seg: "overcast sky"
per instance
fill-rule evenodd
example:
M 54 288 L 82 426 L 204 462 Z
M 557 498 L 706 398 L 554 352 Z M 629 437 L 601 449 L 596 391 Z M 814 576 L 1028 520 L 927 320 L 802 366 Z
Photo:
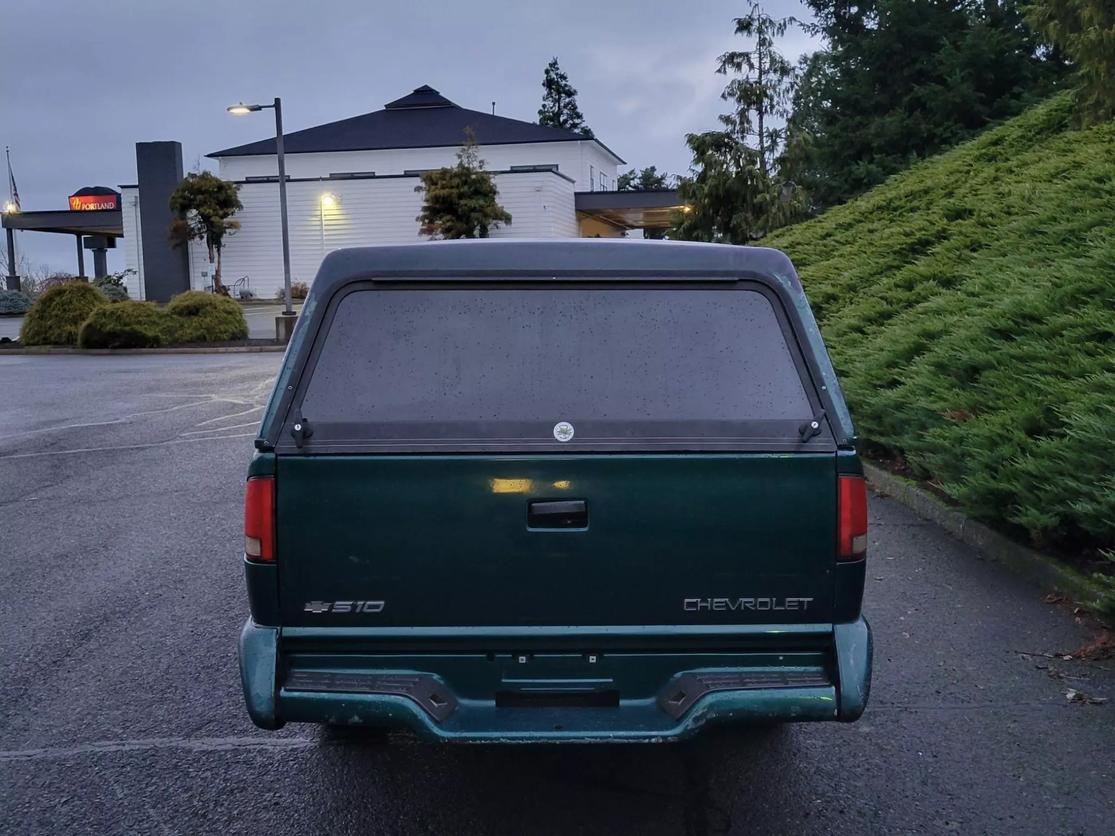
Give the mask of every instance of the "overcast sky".
M 228 103 L 283 98 L 285 128 L 288 132 L 371 111 L 425 83 L 463 107 L 486 111 L 495 99 L 498 115 L 536 120 L 544 66 L 555 54 L 579 93 L 580 108 L 597 136 L 634 166 L 655 165 L 676 174 L 689 166 L 683 135 L 715 127 L 724 79 L 714 73 L 716 55 L 744 44 L 732 35 L 733 18 L 746 13 L 747 1 L 571 0 L 556 3 L 353 0 L 97 0 L 7 0 L 0 16 L 0 143 L 9 147 L 24 210 L 65 209 L 67 196 L 81 186 L 135 183 L 135 141 L 180 140 L 187 170 L 206 163 L 206 152 L 266 137 L 273 124 L 269 113 L 237 118 L 225 114 Z M 18 247 L 33 264 L 75 273 L 74 242 L 67 236 L 22 232 Z M 788 34 L 783 49 L 790 58 L 816 46 L 803 33 Z M 807 14 L 798 0 L 770 0 L 764 5 L 771 14 Z M 123 266 L 119 249 L 110 260 L 111 270 Z

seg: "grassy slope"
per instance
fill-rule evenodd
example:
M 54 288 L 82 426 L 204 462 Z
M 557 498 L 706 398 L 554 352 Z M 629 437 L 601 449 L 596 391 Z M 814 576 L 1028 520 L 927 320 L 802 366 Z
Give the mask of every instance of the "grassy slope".
M 930 479 L 976 517 L 1023 527 L 1036 542 L 1072 547 L 1111 547 L 1115 541 L 1115 122 L 1079 132 L 1069 129 L 1070 102 L 1062 95 L 956 149 L 914 167 L 850 203 L 803 224 L 779 231 L 762 242 L 788 252 L 802 275 L 866 447 L 903 457 L 916 474 Z

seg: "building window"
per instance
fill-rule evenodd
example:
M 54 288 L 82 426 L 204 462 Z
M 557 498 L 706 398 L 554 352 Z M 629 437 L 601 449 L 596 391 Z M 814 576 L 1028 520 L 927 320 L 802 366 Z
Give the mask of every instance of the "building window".
M 589 179 L 590 191 L 595 191 L 595 171 L 594 166 L 590 165 L 590 177 Z
M 609 182 L 607 176 L 601 171 L 599 178 L 601 191 L 608 191 L 609 187 Z

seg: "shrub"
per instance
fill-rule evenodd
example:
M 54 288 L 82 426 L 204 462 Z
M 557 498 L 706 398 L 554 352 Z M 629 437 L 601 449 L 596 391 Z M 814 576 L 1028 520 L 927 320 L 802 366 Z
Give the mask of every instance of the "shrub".
M 168 318 L 167 331 L 170 340 L 177 343 L 216 342 L 247 339 L 248 333 L 247 324 L 240 306 L 229 297 L 198 291 L 188 291 L 173 297 L 164 310 Z
M 71 281 L 51 286 L 32 305 L 22 325 L 20 339 L 26 345 L 76 345 L 80 327 L 93 311 L 107 303 L 106 297 L 90 284 L 80 281 Z
M 100 278 L 94 279 L 93 284 L 112 302 L 118 302 L 128 300 L 129 296 L 125 282 L 127 276 L 136 272 L 129 269 L 119 273 L 109 274 Z
M 1110 548 L 1115 538 L 1115 319 L 1112 315 L 1115 226 L 1111 222 L 1111 185 L 1115 180 L 1115 121 L 1077 132 L 1069 129 L 1072 101 L 1063 94 L 947 153 L 921 163 L 853 201 L 812 220 L 771 234 L 763 243 L 785 250 L 799 269 L 867 449 L 904 459 L 915 476 L 931 481 L 970 514 L 1029 535 L 1035 544 L 1087 550 Z
M 152 303 L 136 301 L 123 301 L 116 304 L 103 305 L 94 310 L 81 326 L 78 341 L 81 348 L 137 348 L 158 347 L 166 342 L 169 317 Z
M 126 288 L 122 286 L 109 284 L 98 288 L 102 294 L 111 302 L 121 302 L 129 300 L 129 295 Z
M 33 304 L 32 298 L 27 294 L 20 291 L 0 290 L 0 315 L 17 315 L 26 313 Z
M 291 296 L 292 300 L 303 300 L 308 296 L 309 290 L 309 285 L 305 282 L 292 282 L 291 287 Z M 285 287 L 279 287 L 275 295 L 276 301 L 285 301 Z

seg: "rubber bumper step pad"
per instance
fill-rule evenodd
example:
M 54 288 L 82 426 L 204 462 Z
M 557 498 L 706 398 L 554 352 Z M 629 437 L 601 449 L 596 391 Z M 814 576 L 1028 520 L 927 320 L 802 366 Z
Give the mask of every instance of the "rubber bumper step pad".
M 707 694 L 719 691 L 829 687 L 833 684 L 822 671 L 743 671 L 739 672 L 687 672 L 672 680 L 658 695 L 657 702 L 660 709 L 676 719 L 680 719 L 701 698 Z
M 376 694 L 402 696 L 416 703 L 438 722 L 444 721 L 457 707 L 457 701 L 453 694 L 430 674 L 385 674 L 341 673 L 300 669 L 291 671 L 288 675 L 283 687 L 291 691 L 362 694 Z

